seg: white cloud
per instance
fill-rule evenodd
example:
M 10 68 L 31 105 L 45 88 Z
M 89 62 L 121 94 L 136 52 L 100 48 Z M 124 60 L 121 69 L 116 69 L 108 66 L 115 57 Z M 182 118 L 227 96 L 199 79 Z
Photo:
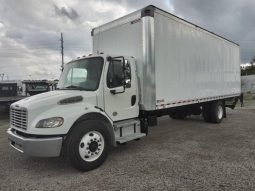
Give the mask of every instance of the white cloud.
M 166 5 L 167 5 L 170 12 L 174 12 L 175 10 L 173 4 L 172 5 L 171 0 L 164 0 L 166 1 Z
M 77 1 L 79 0 L 69 1 L 66 0 L 62 1 L 58 0 L 53 2 L 49 0 L 41 1 L 35 1 L 25 0 L 16 2 L 10 1 L 0 1 L 0 17 L 4 22 L 0 21 L 0 72 L 9 76 L 9 79 L 31 79 L 31 75 L 34 79 L 59 78 L 61 61 L 60 48 L 60 32 L 64 32 L 64 44 L 65 62 L 82 55 L 91 53 L 92 50 L 90 33 L 91 29 L 103 23 L 128 13 L 126 9 L 120 5 L 115 5 L 114 3 L 97 1 L 90 0 L 86 1 Z M 118 11 L 113 12 L 116 7 Z
M 3 37 L 5 34 L 4 28 L 4 24 L 0 21 L 0 37 Z M 1 43 L 1 40 L 0 42 Z M 2 44 L 0 44 L 0 45 L 1 45 Z

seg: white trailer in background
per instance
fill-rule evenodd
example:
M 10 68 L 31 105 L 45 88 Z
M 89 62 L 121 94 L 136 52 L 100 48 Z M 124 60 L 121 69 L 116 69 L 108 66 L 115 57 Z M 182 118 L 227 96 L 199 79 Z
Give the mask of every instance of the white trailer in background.
M 157 125 L 157 116 L 168 115 L 175 119 L 182 119 L 189 115 L 203 115 L 206 122 L 220 123 L 226 115 L 226 107 L 234 108 L 241 92 L 240 84 L 239 46 L 235 43 L 153 6 L 149 6 L 92 30 L 93 46 L 93 55 L 76 59 L 66 64 L 58 84 L 57 91 L 45 93 L 22 100 L 11 105 L 11 125 L 8 134 L 11 146 L 27 155 L 49 157 L 58 156 L 62 153 L 67 154 L 72 164 L 77 168 L 83 171 L 94 169 L 103 163 L 106 158 L 109 147 L 146 136 L 148 132 L 148 126 Z

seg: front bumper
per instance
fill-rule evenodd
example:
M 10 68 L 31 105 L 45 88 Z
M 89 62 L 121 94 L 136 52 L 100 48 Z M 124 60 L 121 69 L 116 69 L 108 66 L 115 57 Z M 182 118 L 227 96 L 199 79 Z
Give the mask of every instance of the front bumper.
M 51 137 L 49 138 L 25 137 L 18 134 L 13 130 L 12 129 L 8 129 L 7 131 L 9 143 L 13 148 L 25 154 L 30 156 L 41 157 L 55 157 L 60 156 L 61 149 L 63 140 L 63 137 Z

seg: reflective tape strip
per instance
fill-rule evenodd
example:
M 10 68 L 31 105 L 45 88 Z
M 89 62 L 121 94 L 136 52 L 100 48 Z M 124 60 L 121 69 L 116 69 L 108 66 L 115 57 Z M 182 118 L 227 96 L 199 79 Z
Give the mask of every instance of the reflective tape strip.
M 202 102 L 216 100 L 226 98 L 239 96 L 241 94 L 231 94 L 231 95 L 215 96 L 211 97 L 203 98 L 194 99 L 181 101 L 173 102 L 157 105 L 156 104 L 156 109 L 168 108 L 169 107 L 185 105 L 192 103 L 200 103 Z

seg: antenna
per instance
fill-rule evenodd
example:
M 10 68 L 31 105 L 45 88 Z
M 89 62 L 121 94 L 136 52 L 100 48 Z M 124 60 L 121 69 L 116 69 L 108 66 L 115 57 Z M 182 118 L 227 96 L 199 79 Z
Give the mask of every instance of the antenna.
M 63 38 L 63 34 L 61 31 L 61 40 L 60 38 L 61 42 L 61 52 L 62 60 L 61 67 L 61 71 L 63 71 L 64 67 L 64 49 L 63 42 L 64 44 Z

